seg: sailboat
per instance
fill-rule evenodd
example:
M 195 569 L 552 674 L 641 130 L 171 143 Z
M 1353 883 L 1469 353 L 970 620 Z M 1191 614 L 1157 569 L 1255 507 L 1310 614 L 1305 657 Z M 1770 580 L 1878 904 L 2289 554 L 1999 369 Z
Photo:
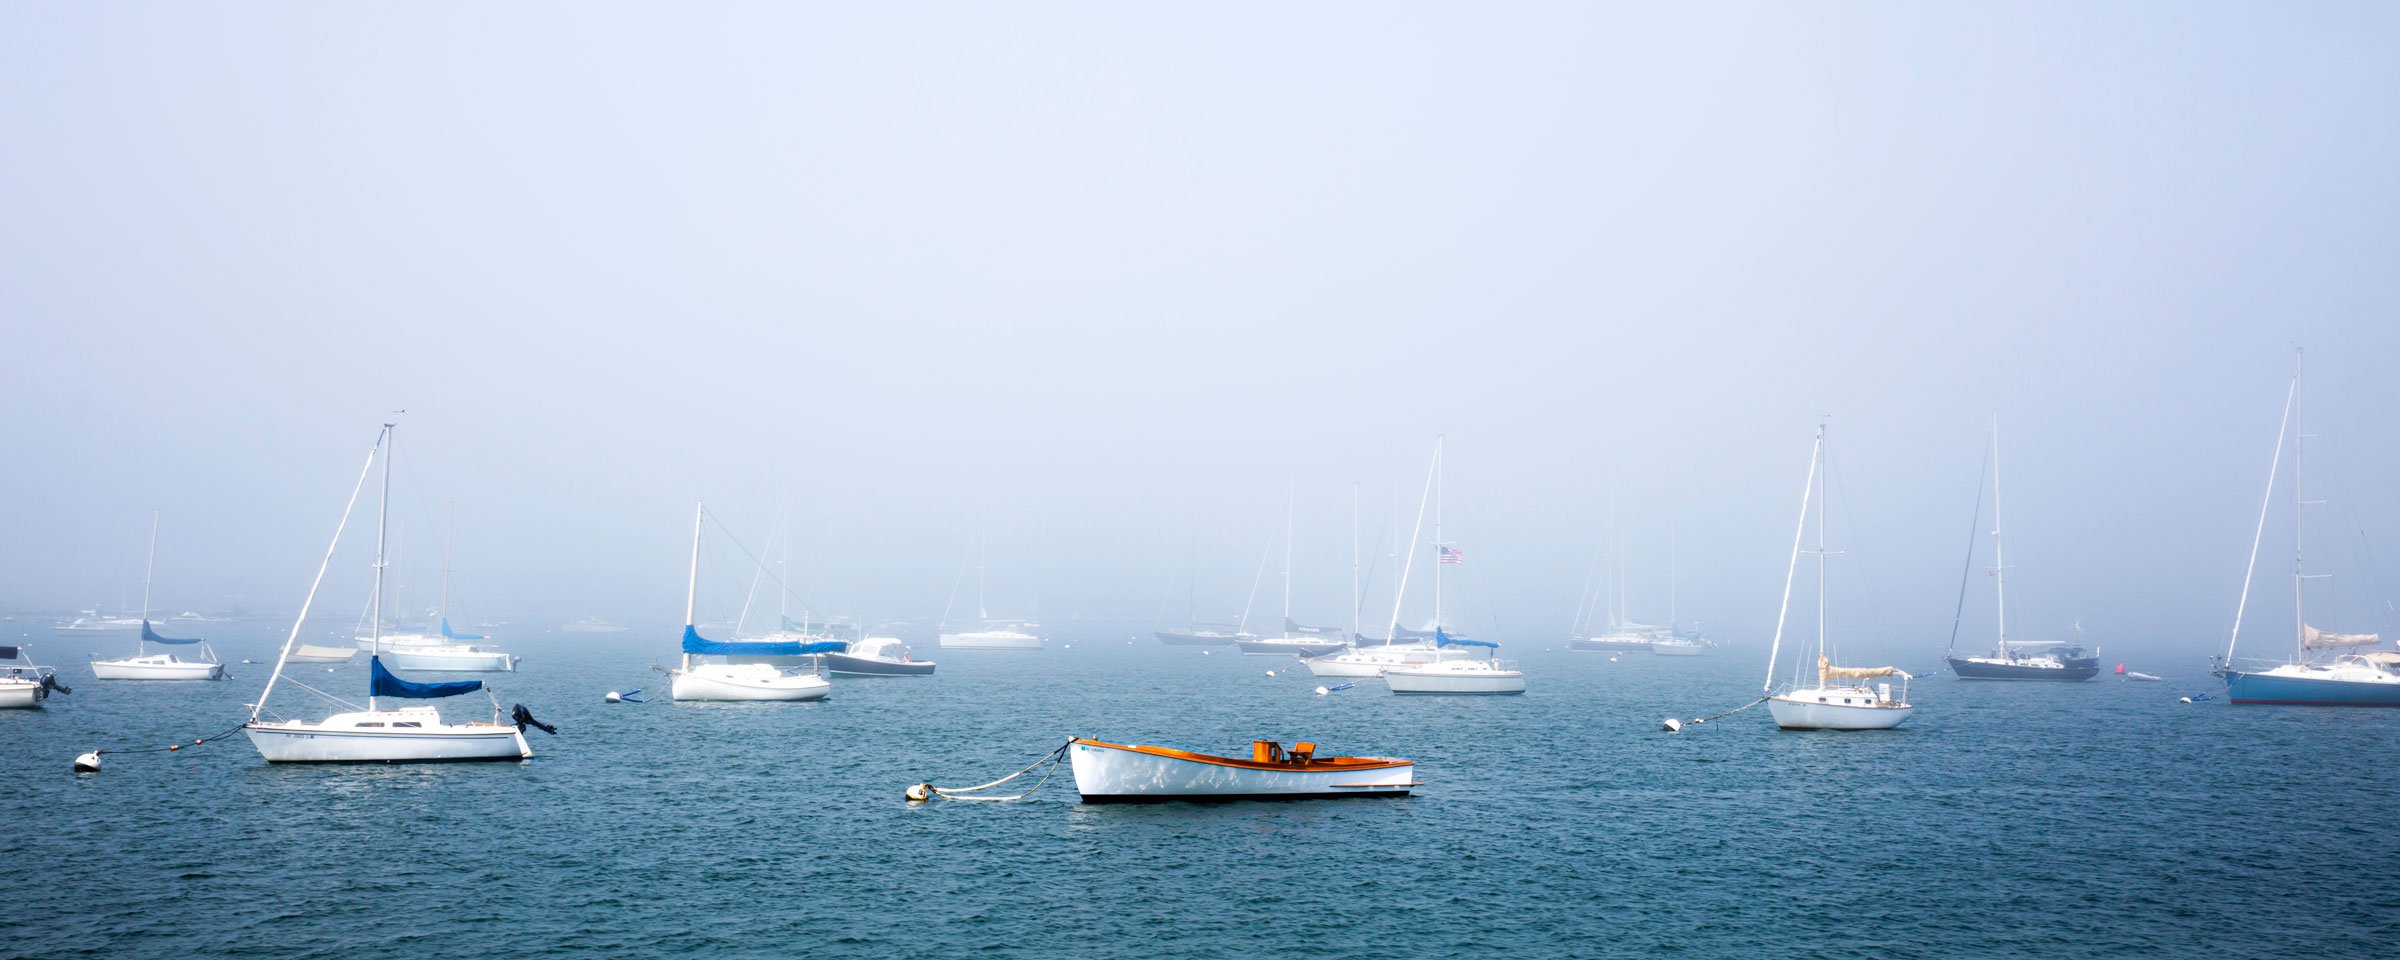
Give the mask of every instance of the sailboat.
M 202 639 L 171 638 L 159 635 L 152 629 L 148 615 L 160 515 L 155 511 L 148 561 L 145 568 L 142 615 L 140 619 L 136 654 L 130 658 L 91 661 L 90 666 L 96 679 L 125 680 L 207 680 L 224 679 L 223 665 Z M 199 658 L 185 659 L 172 652 L 149 653 L 147 647 L 153 644 L 173 647 L 198 646 Z
M 1611 537 L 1613 541 L 1613 559 L 1608 568 L 1608 579 L 1602 585 L 1599 597 L 1591 597 L 1587 588 L 1587 604 L 1579 604 L 1577 625 L 1571 632 L 1567 647 L 1570 652 L 1648 652 L 1660 637 L 1659 630 L 1630 622 L 1624 615 L 1624 553 L 1621 533 L 1616 526 L 1613 504 L 1610 510 Z M 1584 612 L 1586 607 L 1603 602 L 1607 604 L 1608 633 L 1588 636 L 1583 627 L 1589 618 Z M 1595 556 L 1595 568 L 1599 561 Z
M 2078 642 L 2055 640 L 2011 640 L 2006 630 L 2005 571 L 2001 518 L 1999 429 L 1996 415 L 1990 431 L 1994 556 L 1992 572 L 1995 587 L 1996 639 L 1991 654 L 1981 657 L 1959 657 L 1955 652 L 1958 618 L 1954 616 L 1951 650 L 1945 650 L 1945 660 L 1961 680 L 2080 682 L 2096 676 L 2101 668 L 2097 651 L 2087 652 Z M 1967 566 L 1972 569 L 1973 548 L 1971 539 Z M 1975 521 L 1979 530 L 1980 503 Z M 1962 576 L 1962 605 L 1966 579 Z
M 371 622 L 379 635 L 381 627 L 391 462 L 387 446 L 396 424 L 385 422 L 379 432 L 309 592 L 268 681 L 242 730 L 270 763 L 417 762 L 525 759 L 532 756 L 523 727 L 536 723 L 520 704 L 513 713 L 515 723 L 502 722 L 497 698 L 493 699 L 491 721 L 447 723 L 429 703 L 387 708 L 380 703 L 385 698 L 416 701 L 446 698 L 486 689 L 481 681 L 423 683 L 406 680 L 387 670 L 380 658 L 380 649 L 371 651 L 366 709 L 333 714 L 320 721 L 268 719 L 268 702 L 285 668 L 352 511 L 379 453 L 384 457 Z M 355 706 L 330 695 L 311 690 L 346 706 Z
M 1825 445 L 1825 428 L 1820 425 L 1812 450 L 1811 463 L 1775 633 L 1763 693 L 1780 729 L 1823 730 L 1891 729 L 1897 727 L 1913 713 L 1913 705 L 1907 702 L 1907 673 L 1893 667 L 1844 667 L 1833 664 L 1828 636 L 1826 562 L 1831 555 L 1825 548 L 1825 492 L 1819 481 Z M 1791 593 L 1813 496 L 1817 510 L 1817 546 L 1813 553 L 1818 559 L 1818 624 L 1815 686 L 1805 685 L 1796 664 L 1793 684 L 1778 693 L 1775 688 L 1775 670 L 1789 610 Z M 1901 697 L 1894 699 L 1886 682 L 1871 689 L 1854 682 L 1896 675 L 1904 681 Z
M 71 693 L 70 689 L 58 683 L 51 669 L 33 664 L 30 657 L 24 656 L 19 645 L 0 646 L 0 709 L 40 708 L 51 692 Z
M 442 600 L 439 626 L 441 642 L 388 648 L 386 654 L 391 666 L 399 669 L 432 672 L 512 672 L 521 659 L 482 642 L 490 639 L 487 635 L 465 633 L 454 629 L 449 618 L 452 579 L 451 564 L 454 540 L 454 521 L 448 523 L 443 550 Z
M 1441 485 L 1444 438 L 1438 438 L 1419 511 L 1408 542 L 1417 543 L 1428 504 L 1433 508 L 1435 539 L 1427 545 L 1435 549 L 1433 615 L 1424 640 L 1401 643 L 1399 621 L 1416 554 L 1413 548 L 1403 564 L 1395 592 L 1394 606 L 1383 644 L 1356 646 L 1338 653 L 1302 660 L 1316 677 L 1382 677 L 1394 693 L 1514 693 L 1523 691 L 1523 674 L 1497 661 L 1484 661 L 1481 666 L 1460 664 L 1467 658 L 1452 648 L 1479 647 L 1496 649 L 1496 644 L 1449 635 L 1443 613 L 1442 566 L 1464 563 L 1464 554 L 1443 536 Z M 1441 679 L 1471 672 L 1488 673 L 1496 669 L 1499 675 L 1473 677 L 1462 684 Z M 1434 674 L 1421 679 L 1412 672 L 1430 668 Z M 1513 683 L 1514 689 L 1467 689 L 1463 687 L 1506 687 Z
M 825 698 L 831 691 L 830 681 L 814 672 L 787 671 L 770 663 L 758 662 L 754 658 L 813 656 L 842 651 L 846 645 L 838 641 L 811 642 L 768 640 L 711 641 L 697 633 L 695 616 L 698 566 L 704 506 L 696 503 L 691 565 L 687 593 L 686 623 L 681 640 L 682 659 L 679 668 L 669 671 L 671 697 L 679 701 L 811 701 Z M 695 657 L 715 658 L 695 661 Z
M 2400 651 L 2368 649 L 2380 644 L 2379 633 L 2328 633 L 2309 624 L 2306 607 L 2308 581 L 2332 576 L 2308 573 L 2303 550 L 2304 507 L 2324 502 L 2303 499 L 2301 487 L 2302 448 L 2308 434 L 2298 429 L 2300 372 L 2297 358 L 2253 545 L 2225 657 L 2217 663 L 2214 673 L 2226 682 L 2228 699 L 2236 705 L 2260 704 L 2400 707 Z M 2294 435 L 2292 462 L 2294 641 L 2293 659 L 2279 663 L 2242 663 L 2233 658 L 2268 513 L 2273 500 L 2276 472 L 2283 459 L 2283 441 L 2287 431 Z
M 1293 524 L 1295 503 L 1293 491 L 1287 489 L 1287 513 L 1284 537 L 1285 552 L 1283 568 L 1283 618 L 1284 632 L 1283 636 L 1246 638 L 1237 641 L 1238 648 L 1245 655 L 1274 655 L 1312 657 L 1340 651 L 1350 645 L 1350 641 L 1341 636 L 1324 633 L 1298 633 L 1293 629 L 1298 626 L 1291 617 Z
M 984 541 L 979 533 L 977 544 L 978 617 L 982 630 L 947 632 L 948 608 L 946 604 L 943 630 L 938 635 L 938 645 L 944 649 L 1041 650 L 1046 646 L 1042 638 L 1023 629 L 1037 625 L 1024 621 L 991 619 L 985 604 L 985 578 Z

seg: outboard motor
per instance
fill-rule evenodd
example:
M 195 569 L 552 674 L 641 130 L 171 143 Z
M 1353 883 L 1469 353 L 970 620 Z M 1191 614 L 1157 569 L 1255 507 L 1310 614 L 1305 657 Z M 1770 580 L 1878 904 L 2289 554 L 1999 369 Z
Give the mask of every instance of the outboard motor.
M 57 681 L 54 674 L 45 674 L 41 686 L 47 691 L 53 691 L 60 694 L 72 694 L 72 690 L 63 684 Z
M 511 719 L 522 733 L 528 726 L 539 729 L 548 734 L 555 735 L 557 731 L 556 727 L 542 722 L 535 718 L 532 714 L 522 703 L 512 705 Z

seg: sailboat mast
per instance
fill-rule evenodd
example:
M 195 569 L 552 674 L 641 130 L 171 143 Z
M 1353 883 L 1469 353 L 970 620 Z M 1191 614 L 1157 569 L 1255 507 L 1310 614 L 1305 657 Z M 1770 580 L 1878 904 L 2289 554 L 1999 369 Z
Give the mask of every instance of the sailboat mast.
M 1361 600 L 1360 594 L 1359 521 L 1359 485 L 1354 481 L 1353 488 L 1353 539 L 1352 592 L 1352 613 L 1349 630 L 1349 642 L 1355 643 L 1358 633 Z
M 2005 601 L 2005 563 L 2003 539 L 2000 448 L 1997 415 L 1992 420 L 1992 448 L 1994 531 L 1994 574 L 1996 595 L 1998 651 L 1997 656 L 2004 660 L 2009 658 L 2005 625 L 2006 610 Z
M 153 527 L 145 569 L 144 589 L 141 616 L 144 622 L 144 634 L 147 635 L 148 617 L 150 606 L 152 578 L 154 571 L 156 542 L 159 526 L 160 511 L 154 509 Z M 146 636 L 137 636 L 137 655 L 146 654 Z
M 1438 437 L 1433 469 L 1429 473 L 1427 483 L 1421 498 L 1420 509 L 1407 541 L 1411 546 L 1401 564 L 1401 573 L 1395 588 L 1395 599 L 1393 612 L 1386 635 L 1386 644 L 1396 640 L 1406 585 L 1412 571 L 1416 552 L 1413 545 L 1419 542 L 1415 539 L 1421 535 L 1426 502 L 1433 492 L 1435 478 L 1439 465 L 1441 443 Z M 1397 540 L 1394 547 L 1397 553 Z
M 445 630 L 449 628 L 448 619 L 451 584 L 451 570 L 455 531 L 455 502 L 449 500 L 446 504 L 445 519 L 445 537 L 443 549 L 443 568 L 441 618 Z
M 1808 475 L 1804 482 L 1803 497 L 1799 520 L 1796 526 L 1794 544 L 1787 567 L 1787 576 L 1778 617 L 1777 626 L 1771 642 L 1769 663 L 1765 681 L 1762 686 L 1762 695 L 1772 693 L 1781 639 L 1784 633 L 1796 568 L 1806 527 L 1810 499 L 1815 492 L 1817 470 L 1821 457 L 1825 428 L 1821 423 L 1813 448 Z
M 378 538 L 374 564 L 375 578 L 373 593 L 371 629 L 373 651 L 371 658 L 380 660 L 381 608 L 384 591 L 385 569 L 385 547 L 388 530 L 388 506 L 392 459 L 391 451 L 387 451 L 384 459 L 378 510 Z M 377 709 L 376 700 L 371 683 L 368 706 L 371 713 Z M 386 423 L 385 431 L 388 438 L 396 432 L 396 424 Z
M 1674 513 L 1670 510 L 1669 574 L 1670 614 L 1668 627 L 1670 635 L 1674 635 L 1677 627 L 1676 588 L 1676 527 Z
M 1433 623 L 1437 630 L 1443 626 L 1442 605 L 1442 574 L 1441 551 L 1447 548 L 1443 534 L 1442 511 L 1442 448 L 1444 438 L 1438 436 L 1434 462 L 1433 487 L 1433 504 L 1437 561 L 1434 571 L 1434 602 Z
M 2303 497 L 2302 467 L 2304 459 L 2306 434 L 2302 422 L 2302 412 L 2297 393 L 2301 380 L 2302 353 L 2296 349 L 2291 407 L 2294 458 L 2291 494 L 2294 507 L 2293 575 L 2295 640 L 2295 663 L 2307 660 L 2304 602 L 2304 584 L 2307 578 L 2303 563 L 2304 506 L 2308 503 Z
M 2299 381 L 2296 367 L 2295 376 L 2287 392 L 2287 404 L 2280 421 L 2266 489 L 2262 497 L 2262 506 L 2254 533 L 2253 547 L 2250 553 L 2224 662 L 2226 667 L 2231 667 L 2250 588 L 2254 578 L 2257 559 L 2263 540 L 2264 524 L 2271 504 L 2275 480 L 2281 461 L 2281 453 L 2286 435 L 2291 428 Z
M 989 619 L 985 591 L 986 582 L 985 565 L 987 545 L 984 532 L 979 528 L 978 539 L 977 570 L 978 578 L 978 601 L 979 621 L 982 621 L 984 626 L 988 626 Z
M 687 587 L 686 625 L 688 634 L 695 625 L 697 572 L 704 505 L 704 501 L 695 501 L 695 520 Z M 688 651 L 682 654 L 681 668 L 687 672 L 691 665 L 691 655 Z
M 1828 639 L 1827 635 L 1829 618 L 1826 606 L 1828 598 L 1828 556 L 1826 550 L 1826 504 L 1829 491 L 1821 491 L 1816 501 L 1817 515 L 1817 537 L 1816 552 L 1819 569 L 1818 637 L 1820 658 L 1829 657 Z M 1820 684 L 1824 680 L 1820 670 Z
M 1293 531 L 1296 491 L 1296 480 L 1287 480 L 1287 519 L 1285 535 L 1285 552 L 1283 572 L 1283 616 L 1285 633 L 1288 634 L 1291 621 L 1291 602 Z

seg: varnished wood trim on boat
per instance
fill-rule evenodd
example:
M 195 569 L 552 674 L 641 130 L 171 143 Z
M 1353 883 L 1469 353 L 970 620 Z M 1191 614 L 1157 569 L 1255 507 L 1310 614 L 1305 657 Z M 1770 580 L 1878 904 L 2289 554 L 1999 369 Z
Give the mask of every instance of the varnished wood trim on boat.
M 1413 761 L 1393 758 L 1350 757 L 1314 758 L 1305 763 L 1279 762 L 1264 762 L 1202 754 L 1162 747 L 1143 745 L 1124 745 L 1077 737 L 1075 744 L 1123 751 L 1185 761 L 1243 769 L 1290 772 L 1359 771 L 1413 766 Z

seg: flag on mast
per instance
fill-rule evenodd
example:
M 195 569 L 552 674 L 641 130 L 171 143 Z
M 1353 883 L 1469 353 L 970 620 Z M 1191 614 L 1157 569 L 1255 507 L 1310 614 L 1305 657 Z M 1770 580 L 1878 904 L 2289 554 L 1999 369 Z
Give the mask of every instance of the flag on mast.
M 1453 547 L 1444 546 L 1440 548 L 1439 562 L 1445 564 L 1464 564 L 1464 559 L 1463 551 Z

